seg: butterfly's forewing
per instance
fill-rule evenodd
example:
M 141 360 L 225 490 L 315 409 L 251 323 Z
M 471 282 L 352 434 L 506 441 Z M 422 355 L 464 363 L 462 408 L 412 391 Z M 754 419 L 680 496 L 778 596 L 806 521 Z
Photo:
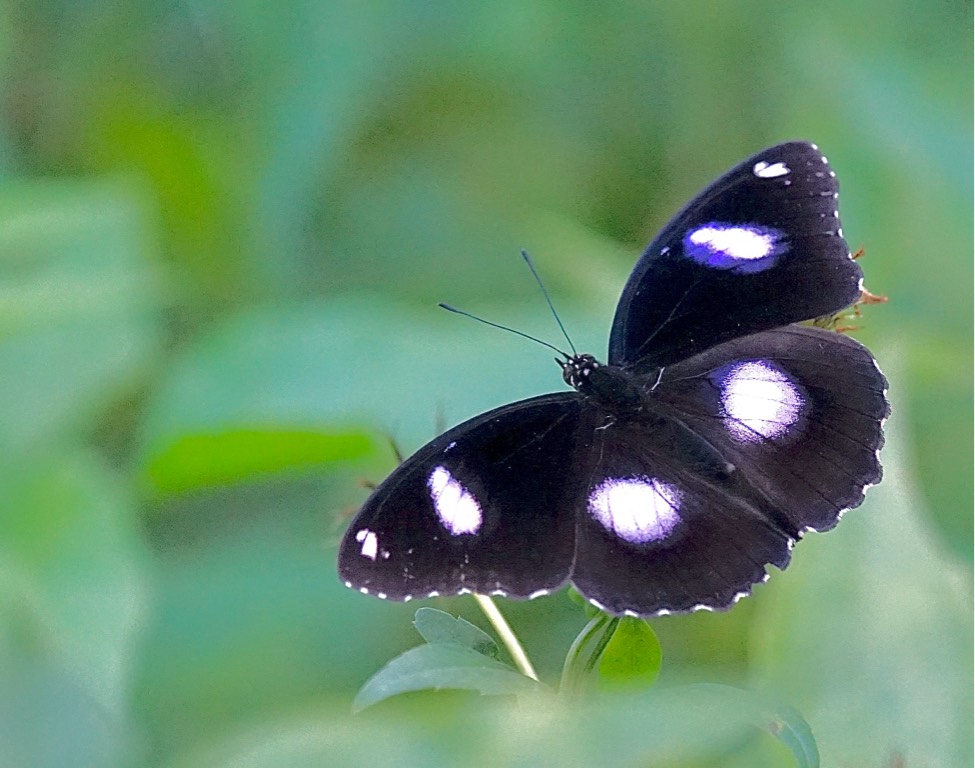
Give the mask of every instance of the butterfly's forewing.
M 732 340 L 664 370 L 652 397 L 734 464 L 743 477 L 785 514 L 796 529 L 826 530 L 834 526 L 842 512 L 861 503 L 867 487 L 880 482 L 881 470 L 878 453 L 883 443 L 882 425 L 890 410 L 886 398 L 887 383 L 869 352 L 856 341 L 835 332 L 800 326 L 791 326 Z
M 850 305 L 858 297 L 861 275 L 842 236 L 837 208 L 838 184 L 826 159 L 814 144 L 795 142 L 774 146 L 748 159 L 717 180 L 674 217 L 648 247 L 632 273 L 622 293 L 611 331 L 609 363 L 648 369 L 682 360 L 717 344 L 736 337 L 830 314 Z
M 573 497 L 578 496 L 580 481 L 573 469 L 583 399 L 574 392 L 549 395 L 508 405 L 475 418 L 438 437 L 397 468 L 371 495 L 348 528 L 339 552 L 339 575 L 352 588 L 395 600 L 466 591 L 526 598 L 564 585 L 570 573 L 574 547 Z

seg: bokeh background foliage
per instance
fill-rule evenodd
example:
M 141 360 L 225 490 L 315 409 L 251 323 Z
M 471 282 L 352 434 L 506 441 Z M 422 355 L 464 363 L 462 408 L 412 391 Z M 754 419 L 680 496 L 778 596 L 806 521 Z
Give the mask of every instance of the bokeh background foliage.
M 497 765 L 568 756 L 610 764 L 789 765 L 777 744 L 721 722 L 670 723 L 662 712 L 609 708 L 579 725 L 467 694 L 412 694 L 352 718 L 348 709 L 356 690 L 385 660 L 417 643 L 410 609 L 351 594 L 334 576 L 335 543 L 363 491 L 358 478 L 380 479 L 393 465 L 387 434 L 411 451 L 438 428 L 508 399 L 547 391 L 560 381 L 544 351 L 434 310 L 444 299 L 552 339 L 554 326 L 516 252 L 531 249 L 580 348 L 602 351 L 617 294 L 642 245 L 691 194 L 732 163 L 774 141 L 803 137 L 820 142 L 841 177 L 844 227 L 854 247 L 866 246 L 867 287 L 892 297 L 889 306 L 869 309 L 858 337 L 872 345 L 891 379 L 892 416 L 882 485 L 832 533 L 801 544 L 792 567 L 730 613 L 655 620 L 665 659 L 660 683 L 721 682 L 774 691 L 807 716 L 828 765 L 971 766 L 972 364 L 971 6 L 961 2 L 514 2 L 474 4 L 336 0 L 265 3 L 4 1 L 0 9 L 0 766 Z M 505 607 L 544 676 L 555 680 L 566 645 L 584 622 L 578 608 L 562 595 Z M 467 599 L 434 603 L 483 625 Z

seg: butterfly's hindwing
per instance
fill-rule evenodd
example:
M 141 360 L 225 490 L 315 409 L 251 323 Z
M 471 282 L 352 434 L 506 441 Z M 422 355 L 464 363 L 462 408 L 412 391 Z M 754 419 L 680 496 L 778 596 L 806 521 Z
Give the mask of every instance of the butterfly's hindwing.
M 627 281 L 618 306 L 611 333 L 609 363 L 650 368 L 673 363 L 732 338 L 833 313 L 850 305 L 858 297 L 862 271 L 851 258 L 840 225 L 837 205 L 838 187 L 834 173 L 818 148 L 808 143 L 793 142 L 766 149 L 725 174 L 685 207 L 650 244 Z
M 574 522 L 567 501 L 580 493 L 573 486 L 574 437 L 580 422 L 581 398 L 575 393 L 558 393 L 512 404 L 472 419 L 437 438 L 400 466 L 369 497 L 345 534 L 339 553 L 339 574 L 350 586 L 369 593 L 398 600 L 431 595 L 470 592 L 492 593 L 524 598 L 560 587 L 569 577 L 574 547 Z
M 651 411 L 645 417 L 611 421 L 594 435 L 593 466 L 588 487 L 578 509 L 577 551 L 572 581 L 582 594 L 609 613 L 647 615 L 707 608 L 726 608 L 765 576 L 766 563 L 786 567 L 796 532 L 769 502 L 746 485 L 721 453 L 678 421 Z
M 886 381 L 868 351 L 856 341 L 834 332 L 799 326 L 791 326 L 732 340 L 664 370 L 652 397 L 718 450 L 749 483 L 785 514 L 795 529 L 828 530 L 845 510 L 861 503 L 866 488 L 882 478 L 878 454 L 883 442 L 882 424 L 889 411 L 886 396 Z

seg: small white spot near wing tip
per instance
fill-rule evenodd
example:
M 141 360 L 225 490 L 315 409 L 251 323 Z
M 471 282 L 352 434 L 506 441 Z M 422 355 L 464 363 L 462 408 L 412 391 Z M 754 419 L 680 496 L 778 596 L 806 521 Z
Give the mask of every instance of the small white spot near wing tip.
M 819 151 L 819 146 L 815 143 L 810 142 L 809 145 L 813 150 Z
M 355 539 L 361 543 L 360 555 L 374 561 L 376 560 L 379 549 L 378 540 L 376 533 L 366 528 L 357 531 Z
M 550 594 L 550 590 L 546 589 L 539 589 L 529 595 L 528 598 L 529 600 L 533 600 L 539 597 L 544 596 Z
M 753 175 L 760 178 L 775 178 L 789 174 L 790 170 L 788 166 L 782 162 L 769 163 L 765 161 L 760 161 L 754 164 L 753 169 Z

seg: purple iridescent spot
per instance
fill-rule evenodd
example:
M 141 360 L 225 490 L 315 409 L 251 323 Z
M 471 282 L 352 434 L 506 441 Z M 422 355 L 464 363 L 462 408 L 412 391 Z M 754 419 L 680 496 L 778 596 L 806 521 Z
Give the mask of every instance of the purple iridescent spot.
M 780 257 L 789 250 L 784 233 L 776 229 L 753 224 L 738 225 L 716 222 L 712 222 L 690 230 L 683 238 L 684 254 L 699 264 L 719 269 L 748 273 L 762 271 L 775 265 Z

